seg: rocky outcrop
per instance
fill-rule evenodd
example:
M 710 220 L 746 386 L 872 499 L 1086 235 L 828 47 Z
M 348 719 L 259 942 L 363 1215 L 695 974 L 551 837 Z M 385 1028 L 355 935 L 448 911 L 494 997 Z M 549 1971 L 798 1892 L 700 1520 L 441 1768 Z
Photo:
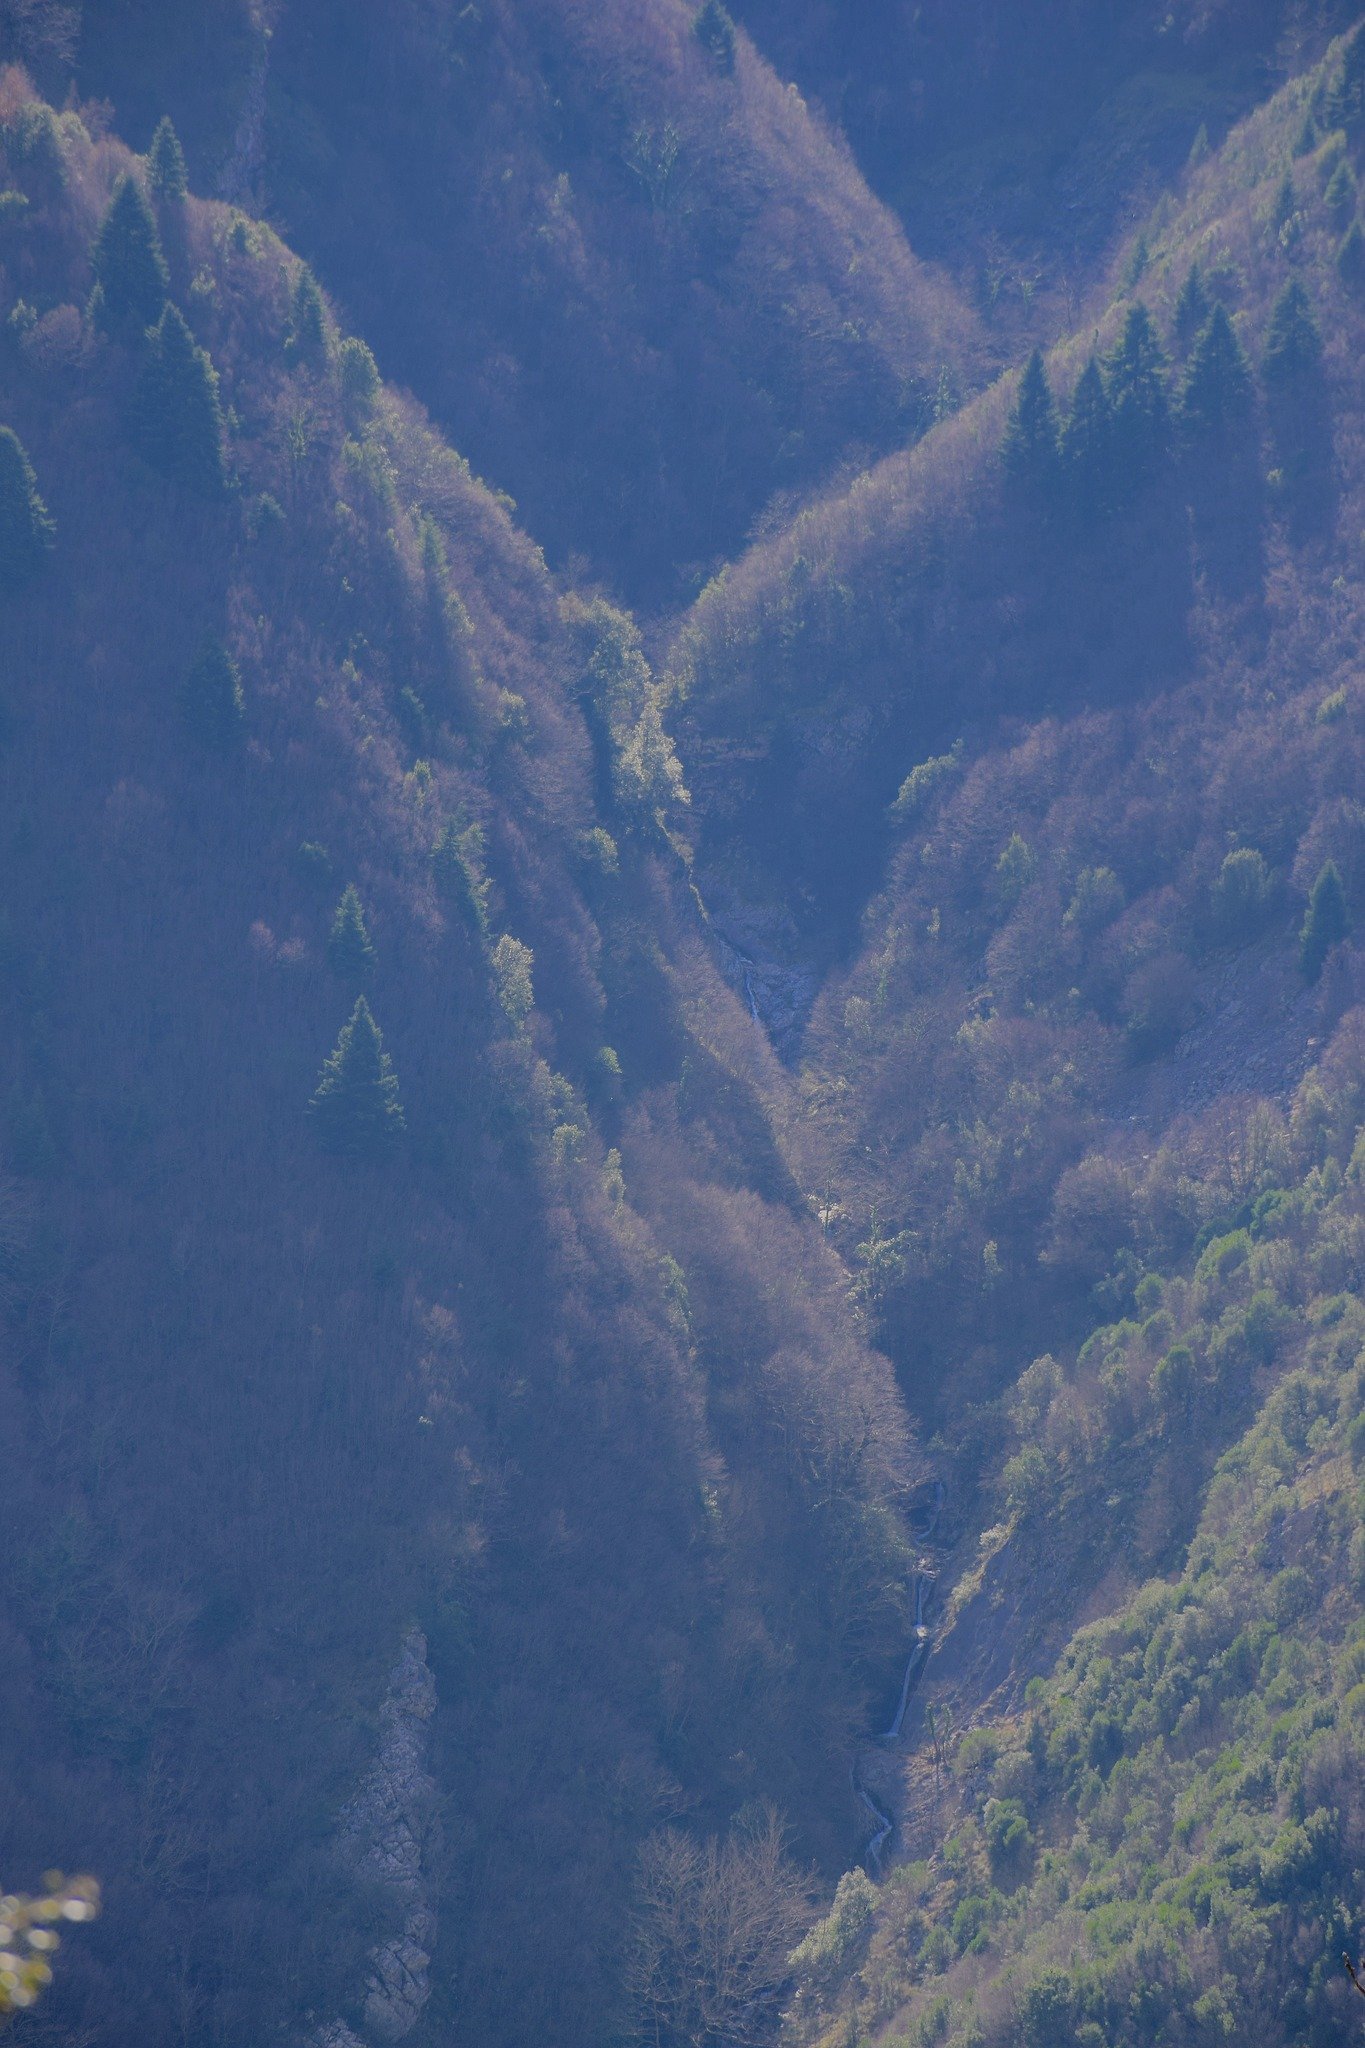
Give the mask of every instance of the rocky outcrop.
M 429 1772 L 430 1723 L 437 1704 L 425 1637 L 414 1627 L 406 1636 L 381 1709 L 381 1733 L 377 1753 L 358 1790 L 342 1811 L 340 1826 L 342 1849 L 359 1878 L 384 1888 L 402 1911 L 403 1928 L 373 1951 L 363 1997 L 363 2026 L 371 2042 L 400 2042 L 416 2024 L 429 1997 L 430 1950 L 436 1925 L 429 1898 L 430 1862 L 436 1845 L 435 1784 Z M 338 2019 L 315 2031 L 309 2048 L 366 2048 L 354 2032 Z

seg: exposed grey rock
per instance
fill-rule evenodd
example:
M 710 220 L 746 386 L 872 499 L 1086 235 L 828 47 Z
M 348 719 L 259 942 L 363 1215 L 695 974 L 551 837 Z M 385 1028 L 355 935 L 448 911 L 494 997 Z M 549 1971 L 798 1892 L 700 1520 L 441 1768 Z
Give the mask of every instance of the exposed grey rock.
M 429 1975 L 430 1955 L 416 1937 L 419 1930 L 429 1939 L 432 1928 L 430 1916 L 418 1911 L 410 1915 L 405 1933 L 384 1944 L 374 1953 L 372 1973 L 367 1985 L 364 2009 L 367 2029 L 384 2041 L 401 2040 L 416 2023 L 430 1994 Z
M 380 1712 L 381 1732 L 375 1760 L 339 1818 L 342 1847 L 360 1878 L 385 1888 L 403 1912 L 403 1929 L 372 1952 L 363 2003 L 365 2030 L 372 2040 L 395 2043 L 414 2028 L 430 1995 L 430 1949 L 436 1926 L 427 1889 L 427 1869 L 435 1841 L 435 1784 L 428 1769 L 430 1722 L 438 1703 L 424 1636 L 415 1627 L 406 1636 Z M 337 2021 L 314 2036 L 314 2048 L 364 2048 L 349 2028 Z
M 339 2018 L 320 2026 L 309 2038 L 309 2048 L 364 2048 L 364 2042 Z

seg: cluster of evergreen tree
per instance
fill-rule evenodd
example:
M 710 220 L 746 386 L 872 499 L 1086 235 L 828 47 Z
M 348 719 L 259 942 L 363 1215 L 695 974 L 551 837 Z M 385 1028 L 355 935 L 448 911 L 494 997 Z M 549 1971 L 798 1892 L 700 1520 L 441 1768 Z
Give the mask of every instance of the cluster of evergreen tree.
M 130 416 L 130 431 L 140 453 L 154 468 L 208 497 L 224 488 L 223 425 L 216 372 L 170 295 L 170 274 L 154 212 L 137 178 L 125 173 L 117 182 L 90 252 L 95 281 L 90 304 L 91 322 L 113 340 L 140 351 Z M 170 121 L 161 121 L 148 158 L 148 181 L 160 204 L 169 208 L 186 196 L 184 155 Z
M 1257 410 L 1254 374 L 1225 306 L 1210 302 L 1197 269 L 1191 271 L 1175 307 L 1172 341 L 1185 366 L 1176 381 L 1150 312 L 1140 300 L 1130 306 L 1119 341 L 1103 359 L 1092 355 L 1078 379 L 1065 419 L 1060 417 L 1040 350 L 1024 368 L 1001 454 L 1010 495 L 1032 515 L 1070 514 L 1083 524 L 1125 508 L 1178 460 L 1196 467 L 1231 463 L 1252 445 Z M 1274 308 L 1261 360 L 1267 393 L 1301 396 L 1318 385 L 1322 345 L 1307 296 L 1297 280 L 1288 285 Z

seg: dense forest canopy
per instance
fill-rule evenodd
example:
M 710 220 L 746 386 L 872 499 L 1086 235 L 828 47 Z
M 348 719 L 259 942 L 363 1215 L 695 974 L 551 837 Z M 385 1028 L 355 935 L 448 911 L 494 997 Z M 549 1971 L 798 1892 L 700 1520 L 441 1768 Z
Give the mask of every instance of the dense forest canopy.
M 392 0 L 0 0 L 0 1432 L 0 2024 L 32 2048 L 428 2048 L 463 2039 L 496 2048 L 1335 2048 L 1365 2016 L 1342 1960 L 1365 1950 L 1365 558 L 1365 23 L 1348 0 L 901 4 L 901 0 Z

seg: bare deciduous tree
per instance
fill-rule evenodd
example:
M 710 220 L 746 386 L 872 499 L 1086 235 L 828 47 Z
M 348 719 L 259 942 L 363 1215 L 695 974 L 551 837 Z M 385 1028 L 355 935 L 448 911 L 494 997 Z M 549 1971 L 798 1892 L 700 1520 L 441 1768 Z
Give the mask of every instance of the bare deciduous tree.
M 747 2048 L 770 2030 L 789 1955 L 810 1914 L 808 1882 L 786 1854 L 784 1829 L 774 1808 L 766 1806 L 745 1812 L 726 1837 L 700 1841 L 673 1828 L 658 1832 L 645 1844 L 640 1856 L 636 1938 L 628 1976 L 635 2007 L 635 2039 L 661 2048 Z

